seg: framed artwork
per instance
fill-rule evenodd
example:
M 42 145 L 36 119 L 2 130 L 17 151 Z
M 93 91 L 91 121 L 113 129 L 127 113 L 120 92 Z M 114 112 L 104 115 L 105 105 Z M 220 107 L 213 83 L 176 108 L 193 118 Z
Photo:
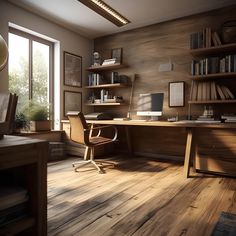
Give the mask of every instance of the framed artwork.
M 82 93 L 80 92 L 68 91 L 64 91 L 64 117 L 66 117 L 67 112 L 70 111 L 82 111 Z
M 116 49 L 112 49 L 111 52 L 111 58 L 116 58 L 116 63 L 122 63 L 122 48 L 114 48 Z
M 183 81 L 180 81 L 176 82 L 170 82 L 169 85 L 169 107 L 183 107 L 185 105 L 184 102 L 185 86 L 185 82 Z
M 82 87 L 82 57 L 68 52 L 64 51 L 64 85 L 68 86 L 81 87 Z

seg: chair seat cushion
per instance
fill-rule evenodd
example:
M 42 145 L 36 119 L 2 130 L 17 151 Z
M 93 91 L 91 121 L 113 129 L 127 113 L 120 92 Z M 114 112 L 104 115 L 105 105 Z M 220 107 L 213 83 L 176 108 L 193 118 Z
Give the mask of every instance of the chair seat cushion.
M 100 137 L 102 136 L 98 137 L 92 137 L 89 139 L 89 143 L 90 141 L 91 145 L 95 145 L 94 146 L 103 144 L 107 143 L 112 142 L 112 139 L 104 137 Z

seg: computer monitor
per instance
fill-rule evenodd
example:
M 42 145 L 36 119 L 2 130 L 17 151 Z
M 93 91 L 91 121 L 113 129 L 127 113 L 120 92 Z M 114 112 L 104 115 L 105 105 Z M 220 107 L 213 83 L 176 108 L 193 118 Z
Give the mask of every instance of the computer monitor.
M 162 116 L 163 106 L 164 93 L 149 93 L 147 94 L 140 94 L 139 97 L 138 102 L 137 115 L 140 116 L 151 116 L 151 119 L 156 120 L 158 120 L 158 116 Z

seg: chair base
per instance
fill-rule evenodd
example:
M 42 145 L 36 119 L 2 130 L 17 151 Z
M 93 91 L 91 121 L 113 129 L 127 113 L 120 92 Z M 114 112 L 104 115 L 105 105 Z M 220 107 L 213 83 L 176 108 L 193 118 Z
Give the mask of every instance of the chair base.
M 77 172 L 78 172 L 78 169 L 83 166 L 88 164 L 92 164 L 98 171 L 98 173 L 103 174 L 106 172 L 102 169 L 103 168 L 99 166 L 95 161 L 91 160 L 83 160 L 85 161 L 81 161 L 72 163 L 72 167 L 74 167 L 74 171 Z M 80 166 L 75 166 L 78 165 Z

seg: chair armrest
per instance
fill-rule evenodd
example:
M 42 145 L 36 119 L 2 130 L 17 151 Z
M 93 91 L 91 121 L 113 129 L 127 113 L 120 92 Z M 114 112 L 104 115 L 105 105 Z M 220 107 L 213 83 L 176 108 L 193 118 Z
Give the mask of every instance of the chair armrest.
M 93 127 L 87 130 L 91 130 L 89 131 L 94 130 L 98 130 L 98 135 L 97 133 L 96 137 L 99 137 L 101 133 L 101 130 L 107 128 L 113 128 L 114 130 L 114 135 L 112 141 L 115 141 L 116 140 L 118 135 L 118 131 L 116 127 L 117 126 L 109 125 L 102 125 L 104 126 L 99 126 Z

